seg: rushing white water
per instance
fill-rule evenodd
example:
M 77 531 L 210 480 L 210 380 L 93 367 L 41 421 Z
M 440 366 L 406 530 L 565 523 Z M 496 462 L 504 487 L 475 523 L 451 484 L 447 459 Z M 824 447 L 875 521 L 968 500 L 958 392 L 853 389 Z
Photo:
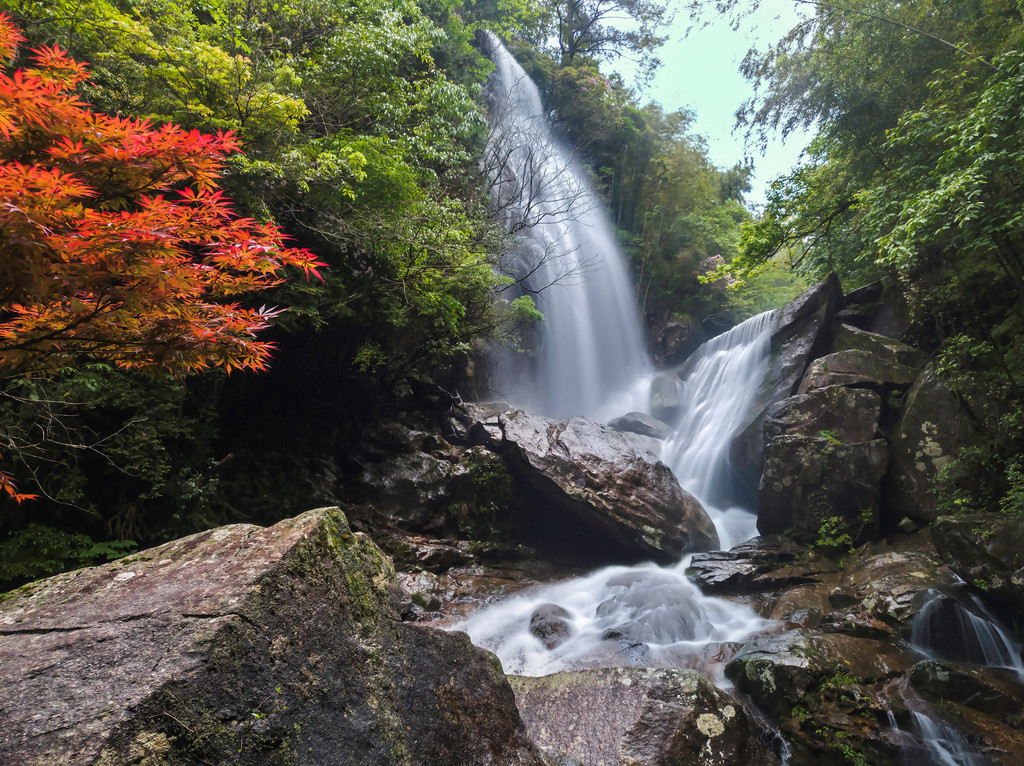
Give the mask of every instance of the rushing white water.
M 497 381 L 502 394 L 512 403 L 551 417 L 585 416 L 603 420 L 634 408 L 633 385 L 649 366 L 628 273 L 610 224 L 581 166 L 567 149 L 551 135 L 536 86 L 494 35 L 488 34 L 488 48 L 496 68 L 487 83 L 491 128 L 486 167 L 492 181 L 492 198 L 508 229 L 517 232 L 516 274 L 521 278 L 519 289 L 532 297 L 546 319 L 540 327 L 536 363 L 525 369 L 517 368 L 508 357 L 498 359 Z
M 765 377 L 770 356 L 770 338 L 778 313 L 771 311 L 752 318 L 703 345 L 688 366 L 690 371 L 682 385 L 682 418 L 673 437 L 666 446 L 662 458 L 673 471 L 681 485 L 701 500 L 717 526 L 722 547 L 727 549 L 756 535 L 756 515 L 741 507 L 739 480 L 729 457 L 732 436 L 744 422 L 760 383 Z
M 768 624 L 748 607 L 704 595 L 685 577 L 688 556 L 675 566 L 662 568 L 651 564 L 633 567 L 612 567 L 563 583 L 541 587 L 481 610 L 455 627 L 468 633 L 475 643 L 496 652 L 507 673 L 538 675 L 586 667 L 626 665 L 699 667 L 717 675 L 713 666 L 718 643 L 742 641 Z M 758 316 L 711 342 L 701 353 L 682 389 L 687 408 L 678 432 L 671 442 L 672 466 L 701 501 L 703 491 L 728 500 L 732 478 L 728 455 L 729 440 L 749 405 L 766 371 L 773 316 Z M 727 546 L 755 535 L 755 515 L 735 506 L 717 507 L 704 502 Z M 565 610 L 564 622 L 571 636 L 551 650 L 529 630 L 534 611 L 553 604 Z

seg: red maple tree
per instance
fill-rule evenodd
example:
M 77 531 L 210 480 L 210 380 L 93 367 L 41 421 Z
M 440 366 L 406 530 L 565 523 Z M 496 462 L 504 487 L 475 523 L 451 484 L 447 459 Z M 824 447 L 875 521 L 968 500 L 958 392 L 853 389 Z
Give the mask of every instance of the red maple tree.
M 211 135 L 91 112 L 75 92 L 88 78 L 85 67 L 54 45 L 31 51 L 35 67 L 13 70 L 10 64 L 23 38 L 7 15 L 0 18 L 0 165 L 0 377 L 53 371 L 87 355 L 126 368 L 178 374 L 210 368 L 263 370 L 273 345 L 255 337 L 279 311 L 271 308 L 244 308 L 233 297 L 280 284 L 285 268 L 292 265 L 318 277 L 319 262 L 306 250 L 285 247 L 278 228 L 233 215 L 217 182 L 226 155 L 238 149 L 238 141 L 230 132 Z M 0 490 L 21 501 L 9 477 L 0 471 Z

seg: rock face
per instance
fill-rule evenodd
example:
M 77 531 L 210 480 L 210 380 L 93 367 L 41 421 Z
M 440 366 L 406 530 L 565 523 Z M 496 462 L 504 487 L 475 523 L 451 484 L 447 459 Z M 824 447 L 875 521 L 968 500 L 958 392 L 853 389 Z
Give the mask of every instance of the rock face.
M 888 445 L 883 439 L 853 444 L 838 444 L 830 439 L 801 436 L 780 436 L 770 442 L 765 451 L 764 470 L 759 491 L 758 531 L 764 534 L 781 533 L 790 529 L 800 541 L 814 541 L 826 520 L 837 518 L 841 521 L 835 532 L 849 534 L 851 541 L 870 538 L 877 531 L 880 485 L 886 466 Z
M 684 551 L 713 549 L 718 545 L 717 532 L 698 500 L 681 488 L 670 470 L 645 448 L 642 437 L 616 432 L 582 418 L 558 421 L 516 410 L 500 417 L 504 440 L 502 450 L 510 469 L 536 497 L 542 515 L 537 520 L 549 530 L 556 529 L 567 535 L 575 532 L 619 546 L 626 555 L 663 561 L 676 561 Z
M 606 669 L 568 672 L 538 678 L 514 677 L 510 679 L 529 734 L 558 763 L 578 763 L 590 766 L 668 766 L 672 764 L 748 764 L 752 766 L 780 763 L 759 741 L 757 730 L 741 706 L 712 685 L 701 673 L 689 670 L 660 670 L 637 668 L 610 668 Z
M 814 360 L 808 368 L 800 384 L 798 393 L 803 393 L 815 389 L 835 385 L 868 387 L 883 393 L 896 389 L 906 389 L 912 384 L 916 376 L 916 368 L 901 364 L 872 351 L 854 349 L 837 351 Z
M 526 737 L 509 688 L 493 656 L 472 646 L 462 634 L 446 634 L 400 622 L 395 608 L 396 590 L 392 565 L 366 537 L 352 533 L 338 509 L 320 509 L 265 529 L 241 524 L 208 531 L 105 565 L 40 581 L 8 595 L 0 605 L 0 672 L 6 684 L 0 705 L 0 762 L 42 766 L 146 764 L 150 766 L 221 763 L 258 764 L 311 763 L 354 764 L 542 764 L 541 755 Z
M 1024 549 L 1020 543 L 1024 538 L 1024 518 L 1002 514 L 989 514 L 939 517 L 932 528 L 932 536 L 936 549 L 956 574 L 984 593 L 1009 614 L 1019 614 L 1024 607 Z
M 845 444 L 869 441 L 877 437 L 882 405 L 881 398 L 877 393 L 864 389 L 853 389 L 835 385 L 821 388 L 783 400 L 769 408 L 764 424 L 764 434 L 766 441 L 785 435 L 820 436 L 825 433 L 831 438 Z
M 983 446 L 984 439 L 966 406 L 940 381 L 932 366 L 927 366 L 910 390 L 892 439 L 890 463 L 886 484 L 887 499 L 895 514 L 921 521 L 933 521 L 937 516 L 938 496 L 931 490 L 940 471 L 966 447 Z

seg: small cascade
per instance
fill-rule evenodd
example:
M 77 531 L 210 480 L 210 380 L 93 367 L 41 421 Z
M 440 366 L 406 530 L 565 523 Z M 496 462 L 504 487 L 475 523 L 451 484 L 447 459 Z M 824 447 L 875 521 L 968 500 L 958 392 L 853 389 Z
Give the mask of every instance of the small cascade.
M 954 599 L 937 591 L 932 593 L 915 617 L 912 625 L 911 644 L 929 656 L 1015 670 L 1024 681 L 1024 662 L 1022 658 L 1022 648 L 999 624 L 995 618 L 978 599 L 970 596 L 970 609 Z
M 688 364 L 689 373 L 682 385 L 682 419 L 664 451 L 663 460 L 671 468 L 683 487 L 700 499 L 716 524 L 723 549 L 727 549 L 756 535 L 756 516 L 742 507 L 744 488 L 730 458 L 731 437 L 740 428 L 768 368 L 770 357 L 770 340 L 778 315 L 777 311 L 768 311 L 752 318 L 703 345 Z
M 888 711 L 889 727 L 899 751 L 897 763 L 901 766 L 984 766 L 988 761 L 981 752 L 959 731 L 941 720 L 929 704 L 904 683 L 899 683 L 899 695 L 906 706 L 907 719 L 901 727 L 892 711 Z
M 582 167 L 550 131 L 536 86 L 495 36 L 488 32 L 487 47 L 495 68 L 487 84 L 491 129 L 487 163 L 492 185 L 492 201 L 510 231 L 518 233 L 514 270 L 520 279 L 519 294 L 530 294 L 546 320 L 541 324 L 535 362 L 524 370 L 510 355 L 497 359 L 499 392 L 514 404 L 551 417 L 582 415 L 601 421 L 639 407 L 633 400 L 633 385 L 649 366 L 627 268 L 610 224 Z

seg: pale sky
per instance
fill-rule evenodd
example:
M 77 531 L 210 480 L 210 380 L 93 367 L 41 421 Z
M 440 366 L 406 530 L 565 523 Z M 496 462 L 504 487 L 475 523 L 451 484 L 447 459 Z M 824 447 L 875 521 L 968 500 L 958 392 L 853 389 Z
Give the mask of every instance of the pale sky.
M 732 133 L 736 109 L 752 94 L 751 86 L 738 72 L 739 64 L 750 47 L 774 42 L 792 27 L 800 17 L 791 0 L 764 0 L 758 13 L 745 19 L 740 29 L 734 32 L 726 18 L 716 18 L 706 29 L 695 28 L 687 38 L 684 33 L 691 23 L 685 12 L 680 12 L 666 43 L 659 52 L 662 66 L 642 95 L 642 101 L 656 101 L 667 112 L 688 107 L 696 113 L 694 132 L 707 138 L 710 159 L 718 166 L 727 168 L 744 159 L 746 153 L 742 133 Z M 770 180 L 796 164 L 811 135 L 792 133 L 784 143 L 779 135 L 770 143 L 764 157 L 752 151 L 754 164 L 753 189 L 747 196 L 748 203 L 763 204 L 766 187 Z M 629 84 L 632 80 L 632 72 L 628 61 L 614 66 Z

